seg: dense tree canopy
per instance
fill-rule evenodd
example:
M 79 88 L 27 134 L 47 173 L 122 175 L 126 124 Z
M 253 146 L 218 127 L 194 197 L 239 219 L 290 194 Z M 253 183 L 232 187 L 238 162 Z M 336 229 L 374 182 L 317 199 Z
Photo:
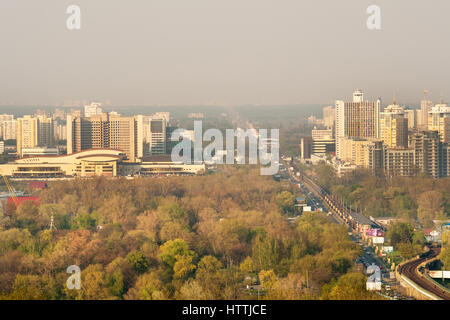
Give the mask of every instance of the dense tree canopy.
M 49 188 L 41 193 L 41 204 L 39 208 L 30 202 L 22 202 L 11 214 L 0 218 L 0 297 L 4 299 L 245 299 L 249 298 L 302 299 L 321 298 L 321 287 L 334 282 L 353 270 L 354 262 L 361 253 L 361 248 L 348 239 L 346 227 L 334 224 L 324 213 L 306 213 L 295 222 L 289 222 L 288 218 L 293 207 L 293 190 L 247 166 L 221 168 L 219 173 L 204 176 L 125 179 L 81 179 L 49 183 Z M 73 264 L 81 268 L 81 290 L 71 290 L 66 287 L 67 268 Z M 339 287 L 330 291 L 329 298 L 341 298 Z M 54 216 L 56 229 L 49 230 L 50 216 Z M 367 298 L 365 294 L 355 290 L 353 298 Z M 251 289 L 254 284 L 262 285 L 258 292 Z

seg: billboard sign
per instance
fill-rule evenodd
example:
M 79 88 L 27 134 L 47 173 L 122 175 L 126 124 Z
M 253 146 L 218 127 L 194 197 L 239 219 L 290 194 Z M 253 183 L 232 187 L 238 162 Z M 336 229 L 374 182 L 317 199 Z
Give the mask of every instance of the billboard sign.
M 367 234 L 368 236 L 377 237 L 381 237 L 382 235 L 382 231 L 383 230 L 379 229 L 370 228 L 369 230 L 368 228 Z
M 383 246 L 383 252 L 388 253 L 392 253 L 394 249 L 393 250 L 393 246 Z
M 442 271 L 429 271 L 429 274 L 431 278 L 443 279 L 442 278 Z M 446 279 L 450 279 L 450 271 L 444 271 L 444 278 Z
M 373 237 L 372 240 L 373 244 L 383 244 L 384 242 L 384 237 Z

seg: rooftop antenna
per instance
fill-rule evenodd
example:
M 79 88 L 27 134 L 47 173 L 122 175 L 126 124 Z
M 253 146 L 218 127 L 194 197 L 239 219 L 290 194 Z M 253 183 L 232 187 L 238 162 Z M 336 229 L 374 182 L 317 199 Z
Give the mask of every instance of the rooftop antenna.
M 427 99 L 428 90 L 426 89 L 425 88 L 423 92 L 424 94 L 424 100 L 428 100 Z

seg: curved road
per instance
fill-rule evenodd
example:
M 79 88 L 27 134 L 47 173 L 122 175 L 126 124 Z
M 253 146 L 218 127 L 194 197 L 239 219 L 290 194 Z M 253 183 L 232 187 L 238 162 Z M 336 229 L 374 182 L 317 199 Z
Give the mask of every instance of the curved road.
M 437 247 L 431 247 L 431 253 L 425 257 L 417 259 L 405 264 L 400 266 L 398 270 L 399 273 L 404 275 L 419 286 L 428 291 L 445 300 L 450 300 L 450 293 L 444 291 L 436 285 L 424 278 L 418 273 L 417 269 L 420 264 L 425 261 L 433 258 L 440 253 L 440 249 Z

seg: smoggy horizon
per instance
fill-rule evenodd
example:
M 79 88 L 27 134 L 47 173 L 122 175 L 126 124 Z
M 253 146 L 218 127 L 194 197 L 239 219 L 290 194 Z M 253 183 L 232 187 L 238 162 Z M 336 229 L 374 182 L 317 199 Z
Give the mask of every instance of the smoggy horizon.
M 128 106 L 216 106 L 333 105 L 335 100 L 351 100 L 352 92 L 358 88 L 363 90 L 368 101 L 382 97 L 383 105 L 389 105 L 395 95 L 399 104 L 417 107 L 425 89 L 429 91 L 429 99 L 438 102 L 442 99 L 448 101 L 450 95 L 447 78 L 450 68 L 448 37 L 450 33 L 450 2 L 443 0 L 436 0 L 431 7 L 426 1 L 349 0 L 344 3 L 331 0 L 316 1 L 278 0 L 148 0 L 121 1 L 117 0 L 38 1 L 5 0 L 0 3 L 0 36 L 3 40 L 0 55 L 0 108 L 10 105 L 68 107 L 78 101 L 80 106 L 91 101 L 99 101 L 118 108 Z M 78 5 L 81 10 L 81 30 L 67 30 L 66 21 L 71 16 L 65 12 L 70 5 Z M 369 16 L 366 11 L 370 4 L 381 8 L 381 30 L 368 30 L 366 23 Z

